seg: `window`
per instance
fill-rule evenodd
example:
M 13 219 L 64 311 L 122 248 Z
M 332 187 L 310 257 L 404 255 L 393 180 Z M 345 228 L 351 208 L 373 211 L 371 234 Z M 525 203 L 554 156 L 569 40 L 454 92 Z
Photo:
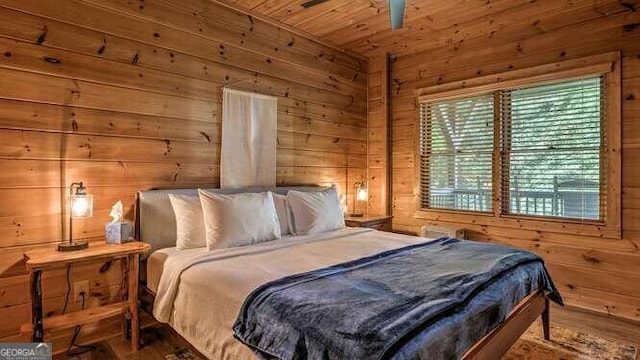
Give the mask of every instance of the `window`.
M 604 141 L 604 76 L 590 76 L 583 78 L 559 81 L 550 84 L 499 89 L 485 94 L 424 102 L 420 104 L 421 123 L 420 162 L 421 209 L 445 209 L 494 213 L 496 205 L 501 215 L 539 216 L 600 221 L 604 219 L 605 192 L 601 191 L 605 185 L 606 178 L 603 166 L 605 160 Z M 493 194 L 499 194 L 499 206 L 492 203 Z
M 413 217 L 435 223 L 469 224 L 471 231 L 489 231 L 517 236 L 515 230 L 530 230 L 529 237 L 541 232 L 612 238 L 621 238 L 621 69 L 619 52 L 612 52 L 447 83 L 416 89 L 420 117 L 419 146 L 416 150 L 417 205 Z
M 501 92 L 502 120 L 502 159 L 503 209 L 505 213 L 520 215 L 534 215 L 597 220 L 601 220 L 600 204 L 605 194 L 599 192 L 606 179 L 600 165 L 604 161 L 602 148 L 604 96 L 602 90 L 603 77 L 593 77 L 584 79 L 563 82 L 549 85 L 529 87 Z
M 491 211 L 492 183 L 492 157 L 494 146 L 494 94 L 487 94 L 466 98 L 422 104 L 421 109 L 422 115 L 421 130 L 422 138 L 420 155 L 421 153 L 422 183 L 426 185 L 422 192 L 429 195 L 422 197 L 422 207 L 483 211 Z

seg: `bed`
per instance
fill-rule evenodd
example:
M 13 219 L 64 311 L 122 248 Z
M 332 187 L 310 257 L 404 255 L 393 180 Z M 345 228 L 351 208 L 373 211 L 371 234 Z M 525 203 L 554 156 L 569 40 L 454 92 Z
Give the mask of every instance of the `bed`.
M 256 291 L 267 285 L 290 278 L 366 258 L 381 258 L 378 254 L 416 248 L 433 249 L 450 246 L 446 239 L 430 239 L 358 228 L 347 228 L 317 235 L 287 236 L 274 241 L 236 248 L 208 251 L 201 249 L 176 250 L 170 239 L 175 232 L 175 223 L 171 223 L 171 207 L 167 199 L 168 192 L 191 193 L 192 189 L 175 190 L 156 190 L 140 192 L 138 197 L 137 226 L 140 238 L 152 245 L 152 252 L 143 265 L 146 270 L 143 287 L 153 302 L 152 311 L 155 318 L 168 324 L 205 356 L 212 359 L 256 359 L 254 351 L 239 340 L 246 340 L 238 331 L 238 325 L 249 299 L 257 297 Z M 441 358 L 437 355 L 445 347 L 449 357 L 471 359 L 495 359 L 505 352 L 537 317 L 542 316 L 545 339 L 549 337 L 549 302 L 540 284 L 545 283 L 539 277 L 546 273 L 542 264 L 537 262 L 524 265 L 486 286 L 466 304 L 451 315 L 431 322 L 427 328 L 422 327 L 396 344 L 392 354 L 388 350 L 381 358 Z M 310 352 L 306 357 L 340 358 L 340 355 L 313 356 Z M 285 193 L 291 188 L 276 188 L 274 192 Z M 261 352 L 262 358 L 270 358 L 269 352 Z M 305 188 L 304 191 L 316 191 L 318 188 Z M 261 191 L 265 189 L 249 189 L 243 191 Z

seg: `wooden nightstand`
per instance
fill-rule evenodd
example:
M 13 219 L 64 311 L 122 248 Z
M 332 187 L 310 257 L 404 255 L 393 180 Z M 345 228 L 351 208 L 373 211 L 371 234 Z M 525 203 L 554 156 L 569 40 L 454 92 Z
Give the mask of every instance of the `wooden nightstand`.
M 130 337 L 133 350 L 137 350 L 139 346 L 138 288 L 139 276 L 139 256 L 150 249 L 150 244 L 139 242 L 130 242 L 122 244 L 110 244 L 94 242 L 86 249 L 67 252 L 57 251 L 53 248 L 35 250 L 24 253 L 25 264 L 30 276 L 30 282 L 32 313 L 32 323 L 22 324 L 21 329 L 22 334 L 31 333 L 31 342 L 42 342 L 44 337 L 44 330 L 57 330 L 73 328 L 78 325 L 82 325 L 124 313 L 130 320 Z M 123 259 L 123 281 L 128 282 L 127 294 L 123 294 L 123 301 L 85 310 L 49 317 L 43 320 L 43 313 L 41 279 L 43 270 L 94 260 L 106 260 Z
M 346 226 L 353 227 L 361 227 L 372 228 L 377 230 L 386 231 L 392 231 L 392 226 L 391 222 L 392 216 L 373 216 L 353 217 L 345 216 L 345 222 Z

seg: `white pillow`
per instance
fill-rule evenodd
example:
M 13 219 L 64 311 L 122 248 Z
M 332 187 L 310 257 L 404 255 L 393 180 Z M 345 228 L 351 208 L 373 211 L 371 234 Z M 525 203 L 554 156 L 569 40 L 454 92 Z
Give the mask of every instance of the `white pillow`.
M 345 227 L 344 217 L 336 189 L 333 187 L 327 190 L 316 192 L 302 192 L 294 190 L 289 191 L 287 197 L 287 202 L 291 210 L 293 221 L 292 232 L 296 235 L 316 234 L 333 230 L 341 229 Z
M 198 196 L 191 195 L 168 194 L 175 215 L 176 225 L 176 248 L 183 250 L 186 249 L 205 247 L 205 230 L 203 213 L 201 204 Z
M 202 205 L 206 235 L 206 245 L 209 250 L 227 248 L 253 244 L 280 238 L 280 228 L 273 198 L 270 192 L 258 193 L 243 193 L 230 195 L 218 194 L 199 190 L 200 200 Z
M 281 234 L 283 236 L 291 233 L 290 222 L 290 209 L 287 203 L 287 196 L 274 193 L 272 193 L 278 218 L 280 224 Z

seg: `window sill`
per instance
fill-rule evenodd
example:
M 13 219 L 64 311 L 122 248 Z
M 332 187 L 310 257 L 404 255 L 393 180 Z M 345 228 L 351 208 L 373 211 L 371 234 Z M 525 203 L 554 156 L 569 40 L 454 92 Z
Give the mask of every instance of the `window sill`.
M 567 234 L 582 236 L 596 237 L 617 239 L 621 239 L 621 229 L 613 226 L 607 226 L 604 222 L 593 221 L 583 222 L 566 219 L 541 218 L 533 217 L 508 215 L 496 216 L 491 213 L 480 213 L 455 211 L 440 209 L 432 209 L 428 210 L 419 210 L 414 213 L 413 217 L 417 219 L 433 221 L 452 222 L 462 224 L 468 224 L 480 226 L 491 226 L 505 228 Z

